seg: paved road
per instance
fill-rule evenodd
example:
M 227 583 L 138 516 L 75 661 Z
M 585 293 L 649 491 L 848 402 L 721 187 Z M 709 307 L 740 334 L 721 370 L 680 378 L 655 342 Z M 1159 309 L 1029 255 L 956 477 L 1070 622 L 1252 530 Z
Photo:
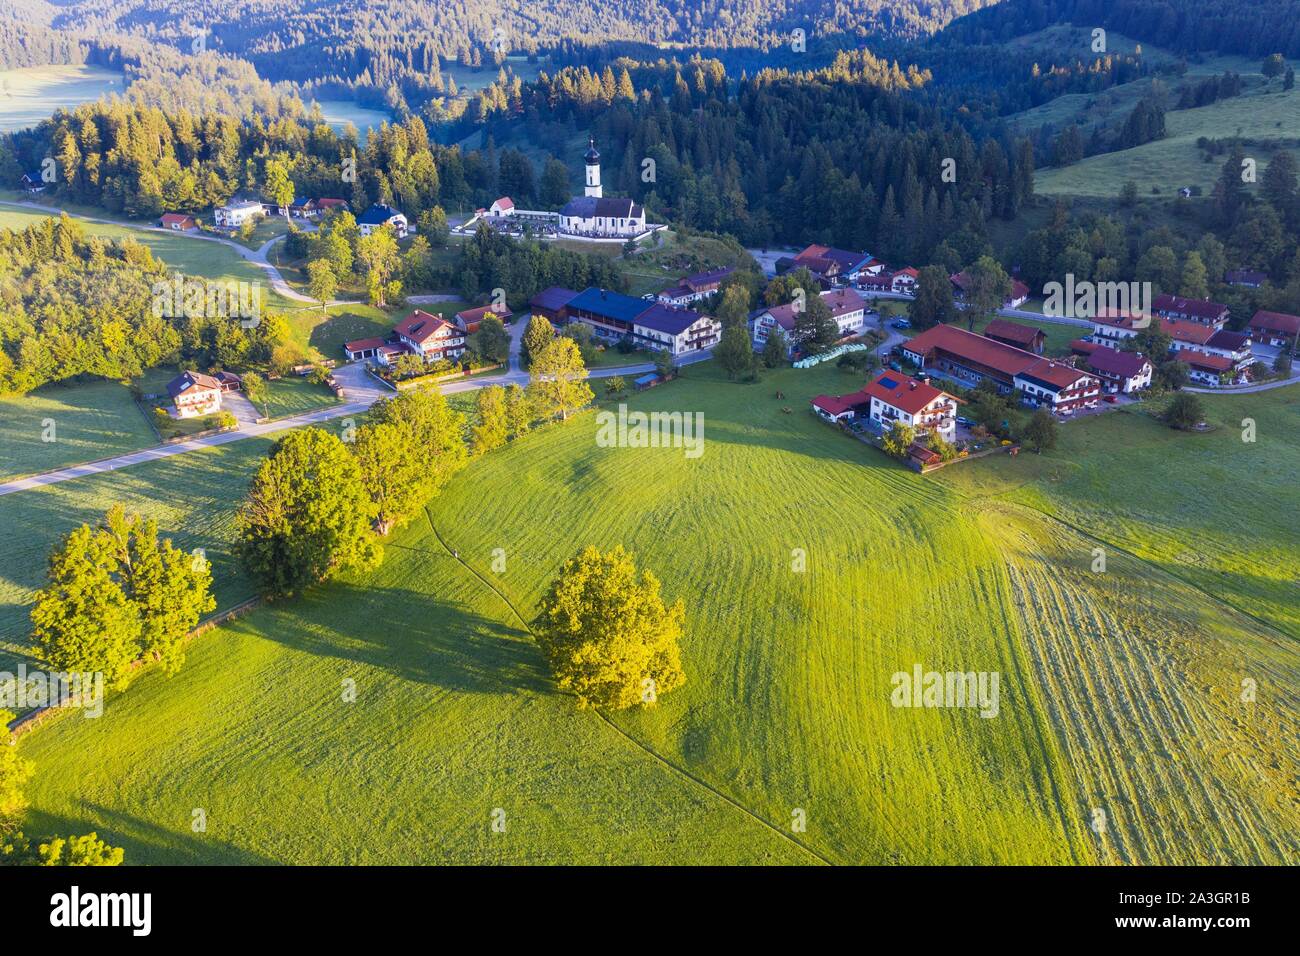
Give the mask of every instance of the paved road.
M 160 445 L 116 457 L 74 466 L 0 484 L 0 496 L 112 471 L 249 438 L 273 434 L 294 428 L 319 424 L 336 418 L 363 414 L 376 402 L 395 394 L 365 372 L 365 362 L 355 362 L 337 367 L 333 372 L 343 388 L 344 403 L 262 424 L 241 423 L 238 430 L 167 445 Z M 519 367 L 519 349 L 526 323 L 519 319 L 510 326 L 511 348 L 507 371 L 498 374 L 444 382 L 439 387 L 444 394 L 458 394 L 491 385 L 527 384 L 530 376 Z M 652 362 L 637 365 L 593 370 L 589 377 L 604 378 L 619 375 L 638 375 L 655 370 Z M 710 351 L 688 355 L 679 360 L 679 365 L 689 365 L 712 358 Z
M 1296 374 L 1289 378 L 1270 382 L 1238 387 L 1184 387 L 1182 391 L 1205 394 L 1222 395 L 1251 394 L 1300 383 L 1300 374 Z
M 273 237 L 256 250 L 252 250 L 233 240 L 201 233 L 181 233 L 158 226 L 149 226 L 134 222 L 104 218 L 69 212 L 71 218 L 132 229 L 144 232 L 151 232 L 222 244 L 234 249 L 240 256 L 260 269 L 266 274 L 269 284 L 280 296 L 293 301 L 319 306 L 318 301 L 293 289 L 275 266 L 268 261 L 267 253 L 272 245 L 285 237 L 281 236 Z M 52 216 L 57 216 L 64 213 L 62 209 L 30 201 L 18 202 L 0 200 L 0 205 L 42 212 Z M 329 301 L 328 305 L 356 304 L 355 300 L 337 299 Z

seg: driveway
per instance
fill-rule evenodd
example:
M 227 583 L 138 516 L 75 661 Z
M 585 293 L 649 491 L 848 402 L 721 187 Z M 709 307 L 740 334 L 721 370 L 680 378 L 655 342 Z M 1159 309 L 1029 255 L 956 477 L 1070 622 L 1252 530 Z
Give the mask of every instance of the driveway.
M 243 392 L 239 391 L 222 393 L 222 404 L 223 410 L 228 411 L 235 416 L 240 426 L 256 424 L 261 414 Z

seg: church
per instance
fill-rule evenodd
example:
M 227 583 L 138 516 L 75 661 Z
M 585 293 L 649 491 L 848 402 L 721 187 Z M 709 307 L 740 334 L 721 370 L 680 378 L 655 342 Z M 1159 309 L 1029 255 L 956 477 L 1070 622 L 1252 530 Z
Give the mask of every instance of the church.
M 633 238 L 643 235 L 647 230 L 644 208 L 629 198 L 603 198 L 600 176 L 600 157 L 593 140 L 589 140 L 589 148 L 585 156 L 585 195 L 570 200 L 560 211 L 559 235 L 592 238 Z

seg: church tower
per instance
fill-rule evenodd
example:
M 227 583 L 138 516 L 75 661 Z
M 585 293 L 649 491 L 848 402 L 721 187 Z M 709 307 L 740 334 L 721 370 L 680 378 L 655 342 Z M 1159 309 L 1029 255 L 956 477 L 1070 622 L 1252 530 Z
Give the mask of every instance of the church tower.
M 594 137 L 589 142 L 589 148 L 585 155 L 586 172 L 585 195 L 589 197 L 602 197 L 602 191 L 600 176 L 600 155 L 594 145 Z

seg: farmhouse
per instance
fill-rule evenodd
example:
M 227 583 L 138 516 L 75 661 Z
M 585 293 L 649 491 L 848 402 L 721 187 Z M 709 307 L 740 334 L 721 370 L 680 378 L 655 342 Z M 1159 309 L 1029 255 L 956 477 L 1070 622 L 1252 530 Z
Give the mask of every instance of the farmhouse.
M 1129 394 L 1151 386 L 1153 366 L 1141 353 L 1095 346 L 1093 352 L 1085 358 L 1084 367 L 1099 379 L 1107 392 Z
M 175 231 L 186 232 L 195 231 L 200 228 L 199 223 L 196 218 L 190 215 L 181 213 L 164 213 L 160 219 L 160 224 L 163 228 Z
M 1248 326 L 1254 338 L 1263 344 L 1283 348 L 1294 347 L 1300 332 L 1300 316 L 1261 310 L 1255 313 Z
M 482 321 L 489 316 L 495 317 L 504 323 L 510 321 L 513 316 L 512 311 L 505 307 L 498 307 L 490 305 L 462 311 L 455 314 L 456 325 L 467 335 L 477 332 Z
M 759 309 L 749 315 L 754 351 L 761 351 L 773 329 L 779 326 L 783 331 L 789 344 L 788 354 L 793 355 L 795 350 L 794 332 L 797 312 L 795 303 Z M 841 337 L 857 334 L 863 330 L 865 318 L 865 301 L 860 294 L 851 289 L 841 288 L 820 292 L 839 328 Z
M 371 358 L 382 365 L 387 365 L 403 354 L 417 354 L 427 363 L 458 358 L 465 350 L 466 333 L 463 328 L 438 316 L 417 309 L 409 316 L 398 323 L 387 337 L 369 337 L 344 343 L 344 351 L 348 362 Z
M 1206 325 L 1186 320 L 1161 318 L 1160 323 L 1160 330 L 1171 337 L 1173 350 L 1192 349 L 1201 350 L 1217 330 L 1214 326 Z
M 188 418 L 211 414 L 220 410 L 223 390 L 222 382 L 215 377 L 192 371 L 185 371 L 169 382 L 166 389 L 174 405 L 177 418 Z
M 1092 342 L 1111 348 L 1119 349 L 1123 341 L 1136 336 L 1139 330 L 1151 325 L 1149 317 L 1126 312 L 1113 312 L 1102 310 L 1093 318 Z
M 712 318 L 690 309 L 679 308 L 658 302 L 648 304 L 645 300 L 594 287 L 590 287 L 567 302 L 563 308 L 569 322 L 576 321 L 589 325 L 597 335 L 609 339 L 631 338 L 637 345 L 657 349 L 667 349 L 673 356 L 712 347 L 721 337 L 721 324 Z
M 1078 370 L 1067 364 L 1043 358 L 1033 353 L 948 325 L 937 325 L 900 346 L 905 357 L 921 367 L 932 367 L 965 379 L 989 380 L 1003 393 L 1020 392 L 1024 403 L 1032 406 L 1046 405 L 1058 412 L 1068 412 L 1077 408 L 1095 405 L 1100 394 L 1101 383 L 1096 377 Z
M 1234 376 L 1234 366 L 1232 360 L 1222 356 L 1205 354 L 1187 350 L 1181 350 L 1176 354 L 1177 359 L 1188 366 L 1189 377 L 1193 382 L 1213 386 L 1219 386 L 1230 383 Z
M 38 194 L 44 191 L 46 185 L 41 176 L 40 172 L 31 172 L 23 175 L 20 180 L 21 188 L 30 195 Z
M 920 433 L 936 432 L 947 441 L 954 440 L 956 427 L 956 411 L 959 399 L 929 384 L 899 373 L 888 371 L 877 376 L 862 392 L 869 398 L 868 413 L 871 420 L 887 431 L 895 421 L 912 426 Z
M 322 209 L 318 201 L 313 198 L 298 198 L 290 206 L 288 211 L 292 218 L 308 220 L 317 218 L 321 215 Z
M 983 331 L 983 335 L 994 340 L 1037 354 L 1043 354 L 1047 335 L 1043 330 L 998 318 L 991 320 Z
M 676 285 L 660 291 L 656 297 L 662 303 L 679 306 L 688 306 L 719 291 L 724 280 L 735 272 L 735 267 L 728 266 L 695 274 L 684 278 Z
M 868 253 L 856 253 L 832 247 L 813 244 L 807 247 L 794 257 L 789 265 L 791 269 L 805 268 L 825 286 L 856 282 L 865 275 L 879 273 L 883 268 L 883 264 Z
M 1152 305 L 1154 313 L 1162 318 L 1189 321 L 1221 328 L 1227 321 L 1229 312 L 1228 306 L 1205 299 L 1191 299 L 1168 294 L 1162 294 L 1155 297 Z
M 854 419 L 860 413 L 864 413 L 869 407 L 870 398 L 862 390 L 842 396 L 817 395 L 810 402 L 813 412 L 828 422 L 837 423 Z
M 919 275 L 919 271 L 912 267 L 905 267 L 892 274 L 889 291 L 909 295 L 914 294 L 916 285 Z
M 361 236 L 369 236 L 375 229 L 386 226 L 392 229 L 398 239 L 406 238 L 409 228 L 408 219 L 400 212 L 387 204 L 374 203 L 356 220 Z
M 953 289 L 954 300 L 959 304 L 965 304 L 970 289 L 972 285 L 972 279 L 967 272 L 963 271 L 949 276 Z M 1011 292 L 1002 304 L 1004 308 L 1017 308 L 1029 299 L 1029 288 L 1022 282 L 1013 278 Z
M 216 226 L 226 229 L 237 229 L 242 227 L 246 222 L 263 217 L 266 209 L 262 203 L 254 200 L 239 200 L 217 207 L 214 211 L 214 221 Z
M 564 325 L 568 320 L 567 304 L 579 295 L 577 291 L 558 286 L 552 286 L 538 293 L 529 300 L 529 308 L 532 315 L 540 315 L 556 326 Z

